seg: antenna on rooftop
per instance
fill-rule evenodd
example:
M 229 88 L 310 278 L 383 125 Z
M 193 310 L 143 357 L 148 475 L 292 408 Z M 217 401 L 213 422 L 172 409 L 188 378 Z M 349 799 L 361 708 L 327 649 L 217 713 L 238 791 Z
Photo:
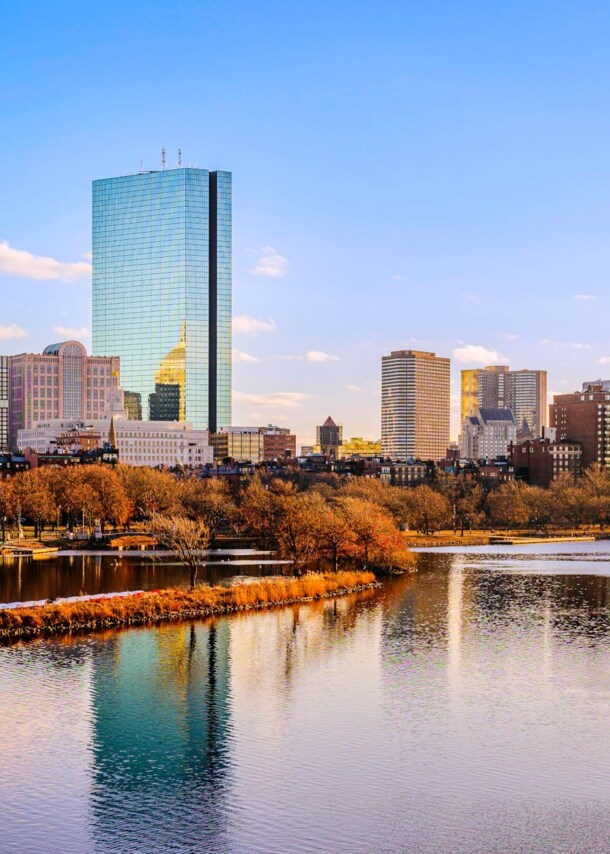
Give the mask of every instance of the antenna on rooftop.
M 182 165 L 182 151 L 180 147 L 178 150 L 178 166 L 181 167 Z
M 166 168 L 166 150 L 164 146 L 161 150 L 161 159 L 162 169 L 165 170 Z
M 142 173 L 143 169 L 143 159 L 141 156 L 140 161 L 140 170 Z

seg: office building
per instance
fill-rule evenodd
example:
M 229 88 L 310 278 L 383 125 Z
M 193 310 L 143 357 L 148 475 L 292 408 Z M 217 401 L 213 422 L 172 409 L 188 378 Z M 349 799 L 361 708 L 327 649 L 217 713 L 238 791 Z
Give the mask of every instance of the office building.
M 339 456 L 339 451 L 342 444 L 343 427 L 335 423 L 330 415 L 323 424 L 316 427 L 316 443 L 314 447 L 314 453 L 321 454 L 337 459 Z
M 100 355 L 116 354 L 121 357 L 122 382 L 132 413 L 140 406 L 144 419 L 192 422 L 196 428 L 215 431 L 218 425 L 231 423 L 231 225 L 232 209 L 230 172 L 190 168 L 177 168 L 93 181 L 93 352 Z
M 8 357 L 9 398 L 9 444 L 12 450 L 16 448 L 18 431 L 31 429 L 39 420 L 57 419 L 62 420 L 85 420 L 101 418 L 104 411 L 107 393 L 119 377 L 120 360 L 116 356 L 102 357 L 89 357 L 84 346 L 78 341 L 69 341 L 48 346 L 41 355 L 23 354 Z
M 9 356 L 0 356 L 0 453 L 9 451 L 9 428 L 8 423 L 9 401 Z
M 105 405 L 101 417 L 84 420 L 76 418 L 52 418 L 38 421 L 32 428 L 19 430 L 17 440 L 18 449 L 42 455 L 54 451 L 66 454 L 89 450 L 109 444 L 118 450 L 118 460 L 129 465 L 154 467 L 163 466 L 172 467 L 176 466 L 197 467 L 212 463 L 213 457 L 206 430 L 196 430 L 190 422 L 138 421 L 129 419 L 125 408 L 123 392 L 116 380 L 107 391 Z
M 382 451 L 381 442 L 370 441 L 366 440 L 361 437 L 353 437 L 343 441 L 338 450 L 338 459 L 346 459 L 354 456 L 365 457 L 376 457 L 381 456 Z
M 511 371 L 507 365 L 489 366 L 482 369 L 470 369 L 461 371 L 461 414 L 462 424 L 469 416 L 474 416 L 479 408 L 508 408 L 513 413 L 519 435 L 523 437 L 538 437 L 547 423 L 547 372 L 539 370 L 526 370 Z
M 555 395 L 550 406 L 550 426 L 556 429 L 558 442 L 580 443 L 582 447 L 581 467 L 583 471 L 594 462 L 606 467 L 610 467 L 610 392 L 604 389 L 602 384 L 587 384 L 586 391 Z
M 450 360 L 430 352 L 410 350 L 401 350 L 382 357 L 382 450 L 384 455 L 396 461 L 411 459 L 436 461 L 445 457 L 450 438 Z
M 289 429 L 269 425 L 265 427 L 223 427 L 217 433 L 210 436 L 210 441 L 214 449 L 214 459 L 219 462 L 228 459 L 256 464 L 266 461 L 284 458 L 294 458 L 296 454 L 296 437 Z
M 482 407 L 477 410 L 475 415 L 469 416 L 465 419 L 459 439 L 459 444 L 461 457 L 470 460 L 494 460 L 500 458 L 506 458 L 509 446 L 517 440 L 517 427 L 513 413 L 508 409 Z

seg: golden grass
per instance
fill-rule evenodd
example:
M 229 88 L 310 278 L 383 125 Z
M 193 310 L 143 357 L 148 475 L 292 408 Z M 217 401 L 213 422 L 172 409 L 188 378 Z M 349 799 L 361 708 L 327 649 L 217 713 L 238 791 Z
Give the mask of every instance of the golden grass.
M 134 547 L 145 546 L 153 547 L 157 545 L 157 541 L 156 538 L 150 535 L 136 534 L 129 534 L 127 535 L 114 537 L 109 542 L 110 547 L 115 548 L 121 547 L 126 549 Z
M 200 587 L 193 591 L 182 588 L 172 588 L 155 593 L 63 604 L 48 604 L 31 608 L 0 610 L 0 638 L 12 638 L 142 624 L 171 619 L 197 617 L 299 602 L 304 600 L 339 595 L 375 585 L 375 576 L 369 572 L 346 572 L 309 574 L 299 578 L 273 579 L 241 584 L 231 587 Z

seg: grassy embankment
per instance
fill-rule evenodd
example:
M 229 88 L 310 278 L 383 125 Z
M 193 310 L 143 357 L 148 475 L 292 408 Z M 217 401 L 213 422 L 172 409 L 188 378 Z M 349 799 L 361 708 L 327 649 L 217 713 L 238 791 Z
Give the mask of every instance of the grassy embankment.
M 199 587 L 194 590 L 176 588 L 129 597 L 61 604 L 49 603 L 38 607 L 0 610 L 0 638 L 19 638 L 139 625 L 166 620 L 200 617 L 302 602 L 308 600 L 341 595 L 377 586 L 374 575 L 369 572 L 339 572 L 322 574 L 311 574 L 298 578 L 272 579 L 226 587 Z
M 552 529 L 541 531 L 523 529 L 507 530 L 496 530 L 492 533 L 480 530 L 465 531 L 464 536 L 451 530 L 444 530 L 427 535 L 413 531 L 405 532 L 405 539 L 408 547 L 476 546 L 490 544 L 490 538 L 503 538 L 515 542 L 532 540 L 536 542 L 553 541 L 571 541 L 595 537 L 602 537 L 606 533 L 601 531 L 599 526 L 591 525 L 578 530 Z

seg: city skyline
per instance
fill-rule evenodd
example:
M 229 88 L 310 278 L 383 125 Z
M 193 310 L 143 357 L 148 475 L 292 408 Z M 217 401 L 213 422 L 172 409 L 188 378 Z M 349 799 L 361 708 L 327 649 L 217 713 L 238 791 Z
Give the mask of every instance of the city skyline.
M 0 43 L 0 67 L 13 84 L 1 110 L 5 132 L 0 140 L 0 351 L 6 354 L 41 352 L 49 340 L 79 338 L 91 353 L 90 181 L 96 178 L 160 166 L 162 145 L 172 168 L 182 147 L 184 163 L 232 170 L 235 186 L 233 424 L 273 423 L 293 427 L 300 442 L 314 443 L 314 428 L 332 411 L 350 435 L 380 438 L 380 355 L 412 347 L 452 358 L 452 439 L 459 434 L 459 370 L 497 363 L 549 371 L 549 395 L 577 390 L 584 379 L 603 377 L 610 355 L 604 323 L 610 262 L 605 112 L 600 109 L 610 71 L 606 48 L 609 26 L 600 9 L 577 21 L 567 9 L 556 9 L 551 22 L 541 9 L 518 3 L 496 17 L 475 6 L 420 9 L 408 4 L 382 3 L 374 22 L 358 13 L 359 3 L 327 10 L 315 2 L 306 19 L 290 8 L 260 15 L 261 8 L 193 10 L 154 26 L 162 7 L 136 5 L 120 12 L 126 26 L 120 38 L 115 31 L 115 5 L 103 11 L 33 8 L 27 19 L 9 9 Z M 380 178 L 367 183 L 367 205 L 362 204 L 362 176 L 378 169 Z M 65 44 L 65 62 L 54 62 L 56 44 Z M 206 35 L 207 51 L 188 50 Z M 360 61 L 365 43 L 369 62 Z

